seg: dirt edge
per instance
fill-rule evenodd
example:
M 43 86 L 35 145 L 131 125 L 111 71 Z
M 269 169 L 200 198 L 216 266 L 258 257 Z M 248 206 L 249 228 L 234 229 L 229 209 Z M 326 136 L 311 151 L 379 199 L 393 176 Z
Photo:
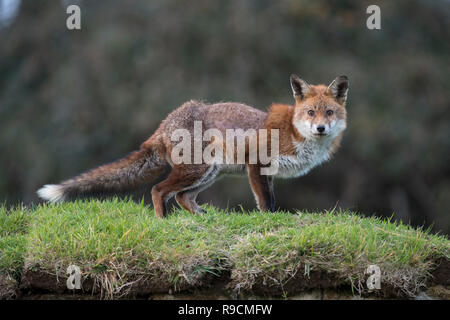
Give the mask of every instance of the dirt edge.
M 60 277 L 35 267 L 24 269 L 20 285 L 14 279 L 0 276 L 0 299 L 32 299 L 40 297 L 78 299 L 173 299 L 181 298 L 186 299 L 245 299 L 257 297 L 268 299 L 280 299 L 305 295 L 313 299 L 339 299 L 343 297 L 347 299 L 355 298 L 384 299 L 405 299 L 409 298 L 397 288 L 384 284 L 381 290 L 369 293 L 365 290 L 359 294 L 352 289 L 348 281 L 335 273 L 331 273 L 320 270 L 313 271 L 308 276 L 297 274 L 282 285 L 278 284 L 267 285 L 264 279 L 257 276 L 250 290 L 236 290 L 229 271 L 223 272 L 219 277 L 208 274 L 203 275 L 195 284 L 184 284 L 178 287 L 147 277 L 140 277 L 128 280 L 129 286 L 117 295 L 107 293 L 96 281 L 88 277 L 83 277 L 81 290 L 69 290 L 66 285 L 67 277 Z M 450 299 L 450 260 L 443 258 L 436 261 L 436 266 L 427 282 L 427 287 L 425 297 L 437 299 Z

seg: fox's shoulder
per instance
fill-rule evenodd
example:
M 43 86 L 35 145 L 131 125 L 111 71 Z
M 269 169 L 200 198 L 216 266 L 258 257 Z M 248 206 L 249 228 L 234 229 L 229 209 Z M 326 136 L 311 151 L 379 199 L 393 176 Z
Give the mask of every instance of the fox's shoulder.
M 266 126 L 269 130 L 269 128 L 276 128 L 278 129 L 291 127 L 293 113 L 294 107 L 289 105 L 283 104 L 272 104 L 269 108 L 268 116 L 266 120 Z
M 296 148 L 295 144 L 304 140 L 304 139 L 293 125 L 292 120 L 293 115 L 294 111 L 294 107 L 290 105 L 282 104 L 272 104 L 269 109 L 268 115 L 265 124 L 265 128 L 269 130 L 273 130 L 274 129 L 279 130 L 279 151 L 281 155 L 292 155 L 296 153 Z
M 269 109 L 268 115 L 266 120 L 265 127 L 268 129 L 280 129 L 280 137 L 285 136 L 292 137 L 298 141 L 303 141 L 304 138 L 293 125 L 292 120 L 294 112 L 294 107 L 290 105 L 282 104 L 272 104 Z

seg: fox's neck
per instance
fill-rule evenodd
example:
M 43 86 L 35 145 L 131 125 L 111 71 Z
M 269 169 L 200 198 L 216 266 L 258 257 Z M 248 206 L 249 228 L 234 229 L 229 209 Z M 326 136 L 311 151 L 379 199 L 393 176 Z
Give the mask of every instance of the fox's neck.
M 292 106 L 281 104 L 275 104 L 270 107 L 267 118 L 265 124 L 265 128 L 270 132 L 271 129 L 275 129 L 279 130 L 279 149 L 280 155 L 294 155 L 297 151 L 297 144 L 299 143 L 306 142 L 305 137 L 302 136 L 292 122 L 294 113 L 294 107 Z

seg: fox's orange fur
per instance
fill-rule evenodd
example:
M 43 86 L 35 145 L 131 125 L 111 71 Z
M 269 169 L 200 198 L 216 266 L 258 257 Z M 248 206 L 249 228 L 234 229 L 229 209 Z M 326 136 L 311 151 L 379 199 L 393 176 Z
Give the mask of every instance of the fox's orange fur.
M 56 185 L 47 185 L 37 191 L 40 197 L 51 202 L 65 201 L 80 197 L 90 196 L 105 192 L 116 192 L 134 189 L 159 177 L 167 166 L 171 166 L 171 171 L 165 180 L 155 185 L 152 190 L 152 198 L 156 216 L 162 217 L 167 213 L 165 203 L 174 196 L 179 205 L 193 213 L 198 213 L 203 210 L 196 202 L 197 194 L 206 188 L 222 175 L 231 174 L 247 174 L 260 211 L 275 210 L 273 183 L 273 177 L 294 177 L 303 175 L 316 166 L 329 159 L 339 146 L 346 123 L 346 111 L 345 106 L 349 82 L 345 76 L 338 77 L 328 86 L 320 85 L 312 86 L 296 76 L 292 74 L 291 83 L 296 105 L 273 104 L 267 113 L 240 103 L 219 103 L 210 105 L 190 100 L 167 116 L 153 135 L 141 145 L 139 150 L 120 160 L 99 167 Z M 172 133 L 177 129 L 186 129 L 192 134 L 195 121 L 202 121 L 204 131 L 211 128 L 216 128 L 225 135 L 226 129 L 270 129 L 279 129 L 279 156 L 275 159 L 280 169 L 275 176 L 261 175 L 261 163 L 249 164 L 247 153 L 245 164 L 174 164 L 170 155 L 177 143 L 171 140 Z M 204 141 L 202 148 L 207 147 Z

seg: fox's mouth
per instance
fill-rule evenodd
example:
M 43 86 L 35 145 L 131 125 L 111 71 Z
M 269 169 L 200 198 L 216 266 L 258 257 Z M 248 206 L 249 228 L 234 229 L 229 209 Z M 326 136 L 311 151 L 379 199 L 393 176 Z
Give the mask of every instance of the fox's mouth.
M 313 135 L 318 136 L 325 136 L 328 134 L 324 133 L 316 133 Z

